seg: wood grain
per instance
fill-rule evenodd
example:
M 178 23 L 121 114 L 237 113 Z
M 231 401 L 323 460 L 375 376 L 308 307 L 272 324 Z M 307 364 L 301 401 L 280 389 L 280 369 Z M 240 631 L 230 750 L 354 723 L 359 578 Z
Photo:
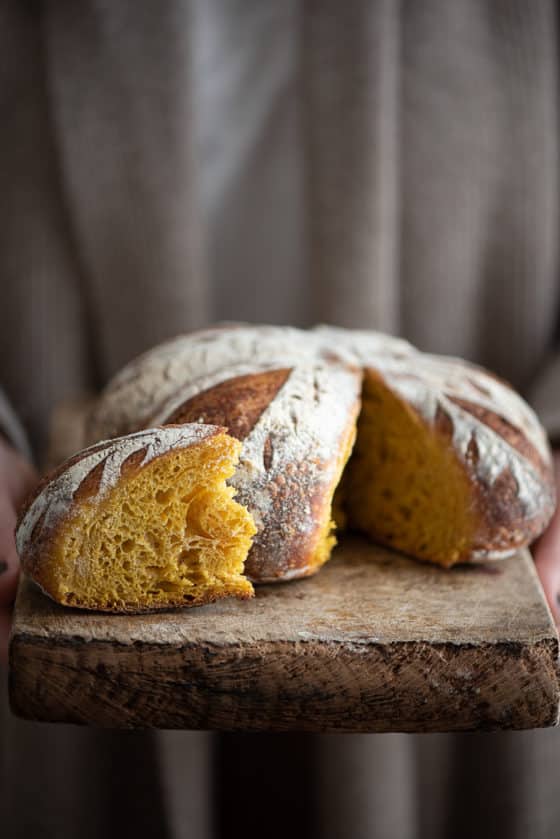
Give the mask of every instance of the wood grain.
M 33 719 L 124 727 L 149 727 L 261 731 L 438 731 L 537 727 L 557 724 L 559 707 L 558 638 L 542 596 L 530 556 L 525 552 L 499 565 L 445 569 L 423 565 L 357 539 L 347 537 L 318 576 L 297 582 L 259 587 L 253 602 L 228 601 L 199 608 L 144 616 L 109 616 L 60 608 L 25 579 L 20 587 L 10 652 L 10 696 L 15 713 Z

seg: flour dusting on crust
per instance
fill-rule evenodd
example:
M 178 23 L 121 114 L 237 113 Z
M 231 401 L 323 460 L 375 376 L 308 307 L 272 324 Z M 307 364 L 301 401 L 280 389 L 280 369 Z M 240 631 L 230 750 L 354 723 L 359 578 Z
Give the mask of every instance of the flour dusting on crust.
M 149 429 L 97 444 L 83 451 L 76 461 L 61 471 L 58 477 L 46 484 L 33 501 L 23 516 L 16 533 L 16 545 L 21 556 L 28 547 L 37 524 L 42 518 L 42 528 L 48 528 L 57 524 L 59 520 L 67 515 L 74 503 L 74 495 L 87 476 L 102 463 L 102 474 L 96 496 L 100 499 L 119 481 L 123 464 L 133 454 L 145 450 L 143 458 L 139 465 L 143 466 L 159 456 L 176 449 L 187 448 L 213 436 L 223 430 L 215 426 L 199 424 L 188 425 Z
M 270 552 L 281 560 L 280 565 L 284 570 L 282 577 L 295 576 L 291 558 L 295 554 L 293 540 L 308 541 L 324 517 L 330 515 L 330 495 L 340 467 L 338 454 L 342 441 L 354 424 L 357 411 L 361 378 L 357 370 L 334 364 L 315 364 L 294 368 L 284 384 L 244 441 L 237 470 L 228 482 L 238 490 L 236 499 L 251 511 L 258 529 L 249 560 L 249 572 L 259 564 L 256 557 L 260 550 Z M 318 498 L 323 498 L 321 516 L 314 505 Z M 300 567 L 299 574 L 304 573 L 308 568 Z

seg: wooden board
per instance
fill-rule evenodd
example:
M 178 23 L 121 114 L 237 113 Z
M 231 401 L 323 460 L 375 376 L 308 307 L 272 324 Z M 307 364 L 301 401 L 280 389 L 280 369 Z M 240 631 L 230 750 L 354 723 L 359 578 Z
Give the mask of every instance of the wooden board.
M 257 597 L 249 602 L 228 601 L 199 608 L 148 616 L 126 617 L 86 613 L 57 606 L 28 581 L 23 579 L 16 604 L 10 651 L 10 696 L 15 713 L 32 719 L 96 724 L 117 727 L 176 727 L 198 729 L 292 731 L 440 731 L 497 728 L 525 728 L 557 724 L 559 711 L 558 638 L 528 552 L 494 566 L 445 570 L 418 563 L 356 539 L 345 539 L 320 574 L 307 580 L 257 588 Z M 84 397 L 61 406 L 54 416 L 49 466 L 81 447 L 84 412 L 90 400 Z
M 497 566 L 444 569 L 426 566 L 350 537 L 338 548 L 334 557 L 316 577 L 292 583 L 262 586 L 252 602 L 225 601 L 200 608 L 147 616 L 108 616 L 58 607 L 25 579 L 18 595 L 10 654 L 10 692 L 15 713 L 32 719 L 114 726 L 266 731 L 437 731 L 548 726 L 558 723 L 558 639 L 527 552 Z

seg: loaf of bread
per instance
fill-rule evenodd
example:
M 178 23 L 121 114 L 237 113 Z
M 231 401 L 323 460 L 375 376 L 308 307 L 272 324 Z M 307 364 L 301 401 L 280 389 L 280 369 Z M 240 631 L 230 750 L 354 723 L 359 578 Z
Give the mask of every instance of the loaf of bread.
M 504 382 L 479 367 L 460 360 L 421 353 L 404 340 L 376 333 L 321 327 L 308 331 L 279 327 L 228 325 L 172 339 L 132 362 L 113 379 L 99 399 L 87 423 L 88 441 L 110 440 L 104 447 L 127 446 L 129 437 L 154 428 L 194 428 L 224 427 L 240 448 L 239 461 L 226 480 L 237 504 L 246 509 L 256 529 L 244 566 L 245 584 L 292 579 L 314 573 L 329 557 L 333 543 L 332 498 L 339 522 L 413 557 L 445 566 L 507 557 L 539 535 L 551 517 L 555 503 L 550 452 L 545 433 L 531 408 Z M 19 541 L 24 564 L 35 579 L 41 541 L 27 522 L 33 506 L 21 520 L 26 539 Z M 60 492 L 60 474 L 43 488 L 56 500 Z M 71 510 L 74 502 L 68 496 L 65 505 Z M 51 522 L 59 519 L 54 505 Z M 129 491 L 122 483 L 122 499 Z
M 120 612 L 135 612 L 206 603 L 228 596 L 251 597 L 254 589 L 243 573 L 243 566 L 255 528 L 248 510 L 233 500 L 234 490 L 225 483 L 233 475 L 241 446 L 221 428 L 211 425 L 191 424 L 146 430 L 94 446 L 73 457 L 42 482 L 23 514 L 17 532 L 17 545 L 26 572 L 57 602 L 78 607 Z

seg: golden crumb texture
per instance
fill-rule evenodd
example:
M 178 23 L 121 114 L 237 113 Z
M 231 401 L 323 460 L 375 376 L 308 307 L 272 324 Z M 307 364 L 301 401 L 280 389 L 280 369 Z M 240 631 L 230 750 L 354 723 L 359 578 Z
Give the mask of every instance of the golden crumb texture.
M 225 484 L 234 471 L 242 445 L 223 431 L 188 447 L 168 451 L 146 463 L 125 463 L 114 486 L 101 495 L 93 475 L 89 489 L 85 480 L 67 513 L 50 528 L 44 528 L 22 557 L 24 570 L 57 602 L 74 607 L 113 612 L 140 612 L 208 603 L 226 597 L 250 598 L 253 594 L 252 584 L 243 575 L 244 562 L 256 527 L 248 511 L 234 500 L 235 490 Z M 108 444 L 107 456 L 122 443 L 117 439 Z
M 376 542 L 421 559 L 448 566 L 469 558 L 474 536 L 480 527 L 480 516 L 474 503 L 474 485 L 443 433 L 436 428 L 430 428 L 415 410 L 396 396 L 385 384 L 381 378 L 370 372 L 365 376 L 357 443 L 341 489 L 342 518 L 350 527 L 364 532 Z

